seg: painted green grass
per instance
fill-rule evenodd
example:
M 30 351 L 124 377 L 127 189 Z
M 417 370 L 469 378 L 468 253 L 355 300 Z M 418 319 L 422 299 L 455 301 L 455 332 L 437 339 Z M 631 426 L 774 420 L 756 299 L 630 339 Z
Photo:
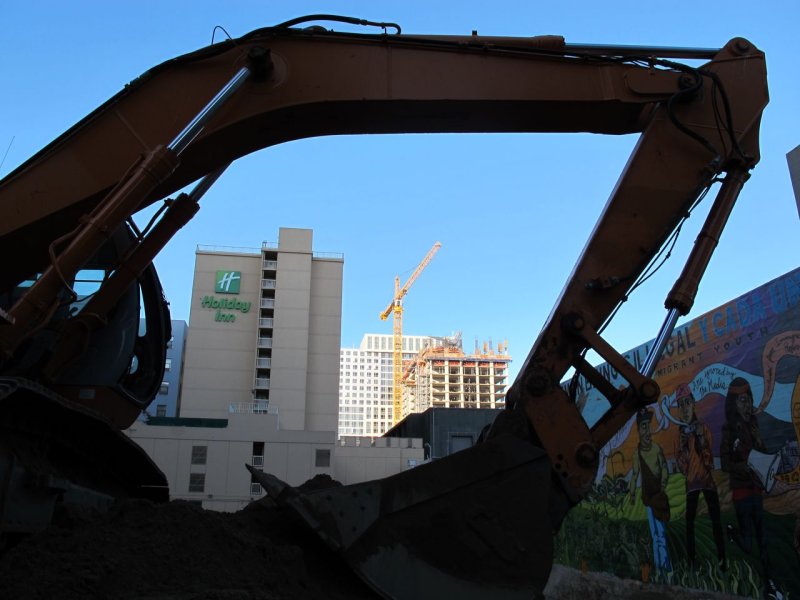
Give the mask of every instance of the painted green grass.
M 626 487 L 620 482 L 607 481 L 605 486 L 596 486 L 596 492 L 569 513 L 556 538 L 555 559 L 557 563 L 572 567 L 611 573 L 623 578 L 642 579 L 642 567 L 644 563 L 652 564 L 652 547 L 646 513 L 637 489 L 634 504 L 629 503 Z M 658 573 L 650 569 L 649 581 L 756 598 L 762 598 L 761 568 L 757 552 L 751 556 L 744 554 L 736 545 L 726 541 L 728 568 L 726 572 L 719 570 L 711 522 L 705 510 L 704 499 L 700 503 L 700 510 L 695 520 L 696 564 L 693 569 L 686 560 L 685 486 L 682 476 L 671 475 L 668 487 L 672 517 L 667 526 L 668 549 L 673 566 L 672 574 Z M 800 599 L 800 562 L 791 542 L 795 517 L 767 514 L 765 518 L 773 579 L 778 583 L 787 599 Z M 736 524 L 734 513 L 729 509 L 722 512 L 722 523 Z

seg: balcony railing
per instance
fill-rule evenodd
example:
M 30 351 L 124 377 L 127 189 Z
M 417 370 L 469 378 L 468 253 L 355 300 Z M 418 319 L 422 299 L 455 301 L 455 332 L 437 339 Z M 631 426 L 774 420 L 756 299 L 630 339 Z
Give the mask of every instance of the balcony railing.
M 264 463 L 264 456 L 262 455 L 253 455 L 252 457 L 252 461 L 251 463 L 253 467 L 263 467 Z
M 268 378 L 256 378 L 255 381 L 255 385 L 256 389 L 269 389 L 270 385 L 270 379 Z
M 262 265 L 264 270 L 273 270 L 273 271 L 277 269 L 277 261 L 273 260 L 264 260 Z
M 272 338 L 268 337 L 261 337 L 263 338 L 258 338 L 258 347 L 261 348 L 272 348 Z
M 312 254 L 314 258 L 322 259 L 343 260 L 344 258 L 343 253 L 335 252 L 320 252 L 314 251 Z
M 258 358 L 256 361 L 256 367 L 260 369 L 270 369 L 271 367 L 271 358 Z
M 232 253 L 237 254 L 251 254 L 258 253 L 258 248 L 246 247 L 220 246 L 218 245 L 197 245 L 196 250 L 198 252 Z
M 277 414 L 276 410 L 270 408 L 267 401 L 258 401 L 251 403 L 233 403 L 229 404 L 229 414 Z
M 264 289 L 275 289 L 276 287 L 276 280 L 274 279 L 262 279 L 261 282 L 261 288 Z
M 263 490 L 260 484 L 258 483 L 252 482 L 250 485 L 250 494 L 254 496 L 263 494 Z
M 273 328 L 273 318 L 260 318 L 259 321 L 259 327 L 262 328 L 269 328 L 269 329 Z
M 275 303 L 274 299 L 270 298 L 262 298 L 260 302 L 260 307 L 265 309 L 274 308 L 275 304 Z

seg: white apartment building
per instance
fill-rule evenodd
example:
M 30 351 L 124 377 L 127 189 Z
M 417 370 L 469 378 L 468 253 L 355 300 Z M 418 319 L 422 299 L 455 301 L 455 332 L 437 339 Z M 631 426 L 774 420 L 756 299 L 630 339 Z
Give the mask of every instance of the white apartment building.
M 344 348 L 340 350 L 339 406 L 338 437 L 351 436 L 379 437 L 393 425 L 392 404 L 393 374 L 393 336 L 389 334 L 365 334 L 358 348 Z M 410 360 L 435 339 L 428 336 L 402 336 L 403 361 Z

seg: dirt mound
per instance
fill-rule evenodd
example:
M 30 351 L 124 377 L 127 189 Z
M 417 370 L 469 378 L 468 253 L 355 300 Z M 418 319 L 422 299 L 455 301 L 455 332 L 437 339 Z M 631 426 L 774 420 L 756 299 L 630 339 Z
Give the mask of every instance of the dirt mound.
M 80 600 L 99 598 L 158 600 L 240 600 L 373 599 L 377 597 L 293 514 L 265 498 L 236 513 L 222 513 L 205 510 L 188 502 L 176 501 L 158 505 L 139 500 L 120 503 L 112 512 L 103 515 L 79 510 L 60 511 L 49 529 L 22 542 L 7 552 L 0 561 L 0 588 L 3 598 Z
M 181 500 L 159 505 L 139 500 L 122 502 L 106 515 L 79 509 L 60 510 L 49 529 L 25 540 L 0 557 L 0 597 L 9 599 L 76 600 L 108 599 L 123 600 L 374 600 L 378 597 L 292 513 L 265 498 L 236 513 L 212 512 Z M 545 593 L 548 600 L 579 597 L 585 600 L 619 598 L 655 599 L 721 598 L 717 595 L 647 585 L 602 574 L 586 574 L 556 565 Z M 339 485 L 328 477 L 318 477 L 301 486 L 302 491 Z

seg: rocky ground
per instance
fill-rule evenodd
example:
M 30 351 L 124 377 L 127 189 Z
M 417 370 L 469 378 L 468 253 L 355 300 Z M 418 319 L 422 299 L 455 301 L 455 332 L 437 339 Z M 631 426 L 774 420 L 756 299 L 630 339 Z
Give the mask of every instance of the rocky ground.
M 180 500 L 157 506 L 145 501 L 128 501 L 104 516 L 86 511 L 60 511 L 51 528 L 18 544 L 0 557 L 0 597 L 18 600 L 34 599 L 85 600 L 91 599 L 148 600 L 247 600 L 376 599 L 375 594 L 307 528 L 295 517 L 265 498 L 234 514 L 213 512 Z M 583 600 L 628 599 L 644 600 L 667 599 L 716 599 L 730 596 L 653 585 L 555 566 L 545 593 L 548 600 L 579 598 Z M 328 485 L 332 482 L 316 481 L 306 485 Z

